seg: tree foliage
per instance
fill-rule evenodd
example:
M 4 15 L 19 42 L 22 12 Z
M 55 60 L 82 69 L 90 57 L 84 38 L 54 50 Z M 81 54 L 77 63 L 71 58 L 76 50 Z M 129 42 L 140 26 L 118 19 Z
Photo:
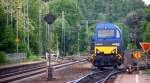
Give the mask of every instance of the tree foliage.
M 143 37 L 144 35 L 143 40 L 146 42 L 150 42 L 150 5 L 148 6 L 146 6 L 144 10 L 145 10 L 145 20 L 146 20 L 144 28 L 145 28 L 144 33 Z
M 100 22 L 105 21 L 109 21 L 117 24 L 122 28 L 125 41 L 125 45 L 126 49 L 130 40 L 128 33 L 129 35 L 134 29 L 137 34 L 139 34 L 138 40 L 141 41 L 144 37 L 144 41 L 149 41 L 149 27 L 150 25 L 148 24 L 150 20 L 150 10 L 149 6 L 144 8 L 144 3 L 140 0 L 28 0 L 29 9 L 28 13 L 29 17 L 29 39 L 30 49 L 28 52 L 32 52 L 32 53 L 41 55 L 44 51 L 48 50 L 55 51 L 57 50 L 57 45 L 61 54 L 64 54 L 64 46 L 65 48 L 66 54 L 72 54 L 70 55 L 77 54 L 78 42 L 78 33 L 76 29 L 77 28 L 77 24 L 80 24 L 79 41 L 79 44 L 80 52 L 88 52 L 89 48 L 88 50 L 90 40 L 93 36 L 93 34 L 95 30 L 95 25 Z M 25 13 L 24 11 L 26 6 L 25 4 L 25 0 L 13 0 L 12 4 L 13 14 L 13 26 L 10 25 L 10 14 L 8 15 L 7 7 L 8 5 L 6 0 L 1 0 L 0 3 L 0 37 L 0 51 L 3 51 L 7 53 L 10 52 L 16 52 L 16 43 L 15 43 L 17 24 L 17 18 L 19 18 L 18 22 L 19 24 L 19 40 L 20 38 L 19 47 L 19 52 L 27 52 L 27 37 L 28 32 L 27 31 L 27 27 L 23 26 L 25 25 Z M 52 33 L 51 36 L 48 36 L 49 30 L 48 32 L 48 27 L 47 23 L 43 20 L 43 17 L 48 13 L 52 13 L 56 18 L 55 22 L 52 24 L 50 29 Z M 62 30 L 62 12 L 64 12 L 64 33 Z M 9 23 L 7 26 L 7 14 L 9 17 Z M 47 47 L 49 43 L 51 43 L 51 47 Z M 49 37 L 50 37 L 52 41 L 48 42 Z M 141 22 L 144 21 L 144 16 L 146 20 L 146 22 Z M 19 6 L 20 8 L 18 12 L 17 9 Z M 16 15 L 19 12 L 19 16 Z M 65 33 L 65 36 L 62 35 Z M 65 43 L 64 45 L 64 41 L 65 39 Z M 125 21 L 126 25 L 124 23 Z M 88 29 L 88 34 L 87 32 Z
M 144 34 L 144 39 L 142 39 L 146 42 L 150 42 L 150 23 L 149 21 L 146 25 L 146 28 Z

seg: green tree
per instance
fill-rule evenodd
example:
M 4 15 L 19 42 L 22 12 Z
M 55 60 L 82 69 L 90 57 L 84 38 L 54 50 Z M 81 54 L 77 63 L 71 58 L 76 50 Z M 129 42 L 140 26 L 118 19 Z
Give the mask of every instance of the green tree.
M 54 33 L 53 31 L 54 37 L 54 41 L 53 39 L 54 43 L 53 41 L 54 45 L 53 43 L 52 46 L 54 49 L 52 50 L 56 50 L 57 48 L 57 42 L 58 44 L 60 53 L 64 55 L 64 48 L 62 47 L 64 47 L 64 43 L 63 42 L 65 38 L 65 42 L 66 41 L 66 37 L 63 39 L 62 36 L 63 38 L 62 29 L 62 19 L 61 18 L 57 18 L 54 24 L 55 28 L 54 26 Z M 65 27 L 64 25 L 65 31 L 65 35 L 67 35 L 67 31 L 65 30 L 69 30 L 70 26 L 68 22 L 65 20 L 64 19 L 64 23 Z M 66 46 L 70 46 L 69 45 L 70 42 L 65 45 Z M 66 53 L 68 50 L 66 49 Z M 68 47 L 65 47 L 66 48 Z
M 9 27 L 6 27 L 4 30 L 3 34 L 1 34 L 1 38 L 2 40 L 0 42 L 1 46 L 0 44 L 0 50 L 4 51 L 8 53 L 9 52 L 15 52 L 16 47 L 15 49 L 16 46 L 15 43 L 16 45 L 15 40 L 15 36 L 13 28 Z
M 6 17 L 6 11 L 2 8 L 4 7 L 0 6 L 0 12 L 1 10 L 0 15 L 0 50 L 6 52 L 14 52 L 15 50 L 14 46 L 15 48 L 15 41 L 14 28 L 10 27 L 6 25 L 7 23 L 6 19 L 7 15 Z
M 116 24 L 120 26 L 119 27 L 122 31 L 124 42 L 124 47 L 126 50 L 129 45 L 130 41 L 130 34 L 129 36 L 130 32 L 128 31 L 130 31 L 129 27 L 123 23 L 118 23 Z
M 150 23 L 149 21 L 146 25 L 146 28 L 144 34 L 144 39 L 143 37 L 144 42 L 150 42 Z
M 150 5 L 148 7 L 147 5 L 144 9 L 145 15 L 145 20 L 149 22 L 150 22 Z
M 57 17 L 61 17 L 62 15 L 62 11 L 64 11 L 65 17 L 65 18 L 68 22 L 69 24 L 74 26 L 78 20 L 82 19 L 82 14 L 80 8 L 75 5 L 77 4 L 75 0 L 54 0 L 49 3 L 50 11 L 51 12 Z
M 150 42 L 150 33 L 149 35 L 150 29 L 150 5 L 146 6 L 144 10 L 145 12 L 145 18 L 146 22 L 144 27 L 145 29 L 143 37 L 143 40 L 146 42 Z

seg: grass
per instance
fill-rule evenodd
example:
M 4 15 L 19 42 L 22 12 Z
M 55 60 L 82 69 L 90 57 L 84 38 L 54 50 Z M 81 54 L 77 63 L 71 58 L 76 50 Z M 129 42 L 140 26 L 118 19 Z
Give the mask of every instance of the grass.
M 14 61 L 8 61 L 4 63 L 0 64 L 0 66 L 10 65 L 20 63 L 29 62 L 40 61 L 38 62 L 42 61 L 40 62 L 45 61 L 44 59 L 40 58 L 40 59 L 36 57 L 35 57 L 31 59 L 20 60 Z
M 150 69 L 146 69 L 148 70 L 144 70 L 143 73 L 144 74 L 150 74 Z
M 0 52 L 0 66 L 1 64 L 5 64 L 9 61 L 6 60 L 5 52 L 1 51 Z
M 8 61 L 4 60 L 6 61 L 0 63 L 0 66 L 10 65 L 24 62 L 28 62 L 39 61 L 44 61 L 43 57 L 42 59 L 41 56 L 31 55 L 27 57 L 27 59 L 22 60 L 10 61 L 6 60 Z
M 32 55 L 28 57 L 27 61 L 43 61 L 45 59 L 41 58 L 41 56 Z

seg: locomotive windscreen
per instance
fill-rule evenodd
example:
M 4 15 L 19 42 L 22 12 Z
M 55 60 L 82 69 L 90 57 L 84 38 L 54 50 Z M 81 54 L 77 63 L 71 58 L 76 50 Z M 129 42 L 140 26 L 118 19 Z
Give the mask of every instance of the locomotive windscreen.
M 113 38 L 114 36 L 114 30 L 107 30 L 109 29 L 105 30 L 107 29 L 101 29 L 103 30 L 98 30 L 98 38 Z

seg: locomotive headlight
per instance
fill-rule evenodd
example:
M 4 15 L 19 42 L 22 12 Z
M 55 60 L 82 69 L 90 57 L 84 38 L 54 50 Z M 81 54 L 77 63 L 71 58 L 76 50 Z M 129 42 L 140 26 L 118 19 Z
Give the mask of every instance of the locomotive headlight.
M 120 43 L 112 43 L 112 45 L 120 46 Z
M 116 49 L 115 49 L 110 52 L 114 54 L 115 52 L 116 54 Z
M 98 50 L 97 51 L 96 49 L 96 53 L 99 54 L 102 52 Z
M 98 55 L 100 52 L 101 51 L 97 51 Z

